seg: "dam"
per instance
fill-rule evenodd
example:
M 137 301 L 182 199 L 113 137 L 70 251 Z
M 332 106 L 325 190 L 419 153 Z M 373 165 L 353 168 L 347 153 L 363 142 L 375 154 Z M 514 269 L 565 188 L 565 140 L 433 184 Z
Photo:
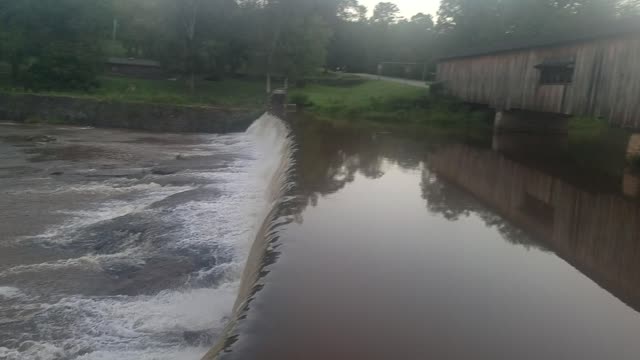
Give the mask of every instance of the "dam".
M 591 143 L 566 137 L 552 142 L 540 138 L 545 147 L 533 146 L 534 139 L 489 138 L 482 140 L 455 141 L 415 136 L 414 140 L 374 131 L 370 132 L 302 121 L 293 125 L 296 147 L 293 199 L 281 204 L 275 233 L 268 246 L 260 247 L 262 272 L 253 280 L 254 288 L 228 332 L 227 339 L 204 359 L 582 359 L 634 359 L 640 350 L 636 337 L 640 328 L 638 248 L 639 204 L 624 188 L 628 182 L 624 159 L 628 138 Z M 603 164 L 593 154 L 607 154 Z M 524 142 L 524 153 L 515 147 Z
M 285 126 L 278 119 L 265 114 L 244 133 L 222 134 L 175 134 L 138 132 L 127 130 L 6 123 L 0 124 L 0 279 L 0 359 L 17 360 L 34 359 L 199 359 L 216 343 L 232 313 L 246 259 L 259 227 L 273 203 L 284 153 L 288 154 Z
M 422 136 L 403 136 L 292 117 L 285 122 L 266 113 L 246 131 L 227 134 L 178 134 L 84 127 L 3 123 L 0 127 L 0 205 L 4 220 L 0 225 L 0 359 L 116 359 L 427 359 L 633 359 L 640 350 L 640 278 L 638 236 L 640 230 L 637 173 L 627 167 L 625 156 L 635 139 L 622 136 L 589 141 L 567 137 L 512 138 L 523 134 L 487 134 L 486 138 L 453 139 Z

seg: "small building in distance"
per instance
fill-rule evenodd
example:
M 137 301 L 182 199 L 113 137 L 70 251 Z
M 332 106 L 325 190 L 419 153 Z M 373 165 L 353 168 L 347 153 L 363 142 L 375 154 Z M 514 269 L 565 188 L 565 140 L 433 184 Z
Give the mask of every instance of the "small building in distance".
M 144 59 L 122 58 L 110 57 L 106 62 L 107 72 L 114 75 L 145 78 L 158 78 L 163 76 L 164 74 L 160 63 L 156 61 Z
M 613 125 L 640 129 L 640 27 L 638 23 L 613 28 L 593 34 L 570 38 L 564 38 L 560 35 L 550 42 L 535 42 L 460 53 L 440 60 L 437 67 L 437 81 L 441 83 L 445 92 L 466 102 L 488 105 L 500 112 L 519 110 L 569 115 L 603 117 Z

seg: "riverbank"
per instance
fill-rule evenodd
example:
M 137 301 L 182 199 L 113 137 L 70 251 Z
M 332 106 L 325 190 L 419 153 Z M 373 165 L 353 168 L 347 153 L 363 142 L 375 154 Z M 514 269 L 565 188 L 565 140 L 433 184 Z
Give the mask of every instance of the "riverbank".
M 142 103 L 104 100 L 88 98 L 64 96 L 21 94 L 0 94 L 0 119 L 13 121 L 21 123 L 32 123 L 64 124 L 105 128 L 117 128 L 143 130 L 157 132 L 187 132 L 218 133 L 241 132 L 247 129 L 252 122 L 265 110 L 261 109 L 229 108 Z
M 322 119 L 338 123 L 345 123 L 382 128 L 416 128 L 437 133 L 466 132 L 471 129 L 479 131 L 491 130 L 493 115 L 488 109 L 471 107 L 452 98 L 434 95 L 426 88 L 420 88 L 402 84 L 373 80 L 366 80 L 358 84 L 342 86 L 338 85 L 325 85 L 315 84 L 291 90 L 290 101 L 303 108 L 305 112 Z
M 242 132 L 266 109 L 266 99 L 262 82 L 255 79 L 222 79 L 218 81 L 197 81 L 193 92 L 184 79 L 145 79 L 105 76 L 99 79 L 99 87 L 86 92 L 78 91 L 46 91 L 32 92 L 12 86 L 6 73 L 1 73 L 0 78 L 0 120 L 27 123 L 65 124 L 106 128 L 121 128 L 162 132 L 192 132 L 215 133 Z
M 253 79 L 222 79 L 218 81 L 197 81 L 193 92 L 184 79 L 144 79 L 121 77 L 105 76 L 99 77 L 99 87 L 86 92 L 74 91 L 57 91 L 29 92 L 19 88 L 15 88 L 10 85 L 7 74 L 0 74 L 0 91 L 5 93 L 18 94 L 33 94 L 53 96 L 62 96 L 95 100 L 180 105 L 225 107 L 260 108 L 264 105 L 266 98 L 264 91 L 264 82 Z

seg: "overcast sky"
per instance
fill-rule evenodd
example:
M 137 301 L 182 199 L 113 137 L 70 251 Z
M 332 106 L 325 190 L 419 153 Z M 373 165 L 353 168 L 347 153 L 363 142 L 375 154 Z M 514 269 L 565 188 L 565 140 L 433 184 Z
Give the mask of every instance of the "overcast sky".
M 402 16 L 409 18 L 418 13 L 422 12 L 431 14 L 435 17 L 439 7 L 440 0 L 360 0 L 359 2 L 364 5 L 368 7 L 369 11 L 372 12 L 376 4 L 380 2 L 392 2 L 396 4 L 400 8 Z

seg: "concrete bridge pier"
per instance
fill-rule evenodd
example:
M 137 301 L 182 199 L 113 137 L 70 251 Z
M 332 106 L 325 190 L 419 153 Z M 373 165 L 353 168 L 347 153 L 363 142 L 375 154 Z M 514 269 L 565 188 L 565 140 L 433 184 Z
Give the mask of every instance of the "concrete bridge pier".
M 517 110 L 497 110 L 494 123 L 494 129 L 496 133 L 516 133 L 539 134 L 568 134 L 568 116 L 549 113 Z

